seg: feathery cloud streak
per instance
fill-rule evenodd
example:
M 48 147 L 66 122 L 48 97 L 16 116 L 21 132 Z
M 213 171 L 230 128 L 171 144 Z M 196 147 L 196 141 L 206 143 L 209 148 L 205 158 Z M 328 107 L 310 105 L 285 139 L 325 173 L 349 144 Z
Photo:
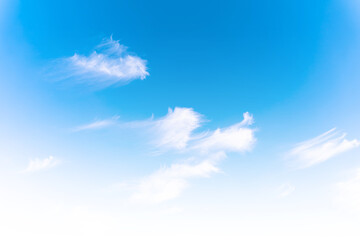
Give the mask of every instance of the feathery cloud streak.
M 208 136 L 199 140 L 195 145 L 194 148 L 207 152 L 212 151 L 220 151 L 239 152 L 250 151 L 256 140 L 254 134 L 255 130 L 247 127 L 253 123 L 253 117 L 248 113 L 244 113 L 244 119 L 242 122 L 238 123 L 226 128 L 222 129 L 218 129 L 213 132 Z
M 189 141 L 193 139 L 192 133 L 195 129 L 199 128 L 202 121 L 202 116 L 190 108 L 181 108 L 177 107 L 173 110 L 169 107 L 168 114 L 164 117 L 154 122 L 152 130 L 157 138 L 153 141 L 157 147 L 168 148 L 181 149 L 185 149 Z
M 326 161 L 335 156 L 339 154 L 360 146 L 360 142 L 356 139 L 350 140 L 346 139 L 346 133 L 341 133 L 334 128 L 314 138 L 298 144 L 295 148 L 291 149 L 288 153 L 288 157 L 292 159 L 294 164 L 300 168 L 304 168 L 312 166 Z
M 243 114 L 244 120 L 226 128 L 219 128 L 214 131 L 205 131 L 194 135 L 194 131 L 199 128 L 204 121 L 204 116 L 190 108 L 175 107 L 174 109 L 169 108 L 168 112 L 165 116 L 158 119 L 151 118 L 147 120 L 128 122 L 118 122 L 119 115 L 108 119 L 100 120 L 74 128 L 74 131 L 79 131 L 104 128 L 116 125 L 120 127 L 136 128 L 147 129 L 143 132 L 149 133 L 151 139 L 151 143 L 157 148 L 163 150 L 170 150 L 199 151 L 203 153 L 211 151 L 243 152 L 250 150 L 257 140 L 254 135 L 255 129 L 247 127 L 253 124 L 253 117 L 247 112 Z
M 75 129 L 74 127 L 74 131 L 80 131 L 96 129 L 100 129 L 112 126 L 117 124 L 117 122 L 119 118 L 119 116 L 115 116 L 111 118 L 110 119 L 98 120 L 91 123 L 76 127 Z
M 219 128 L 214 131 L 207 131 L 194 134 L 194 131 L 199 128 L 204 121 L 204 116 L 196 112 L 191 108 L 183 108 L 177 107 L 173 110 L 169 108 L 167 115 L 157 120 L 152 119 L 147 122 L 147 124 L 140 124 L 143 126 L 151 126 L 150 131 L 154 140 L 153 141 L 154 144 L 158 149 L 191 151 L 205 154 L 214 151 L 242 152 L 250 150 L 257 140 L 254 135 L 255 129 L 249 128 L 249 125 L 253 124 L 253 117 L 248 113 L 243 113 L 244 120 L 229 127 L 223 128 Z
M 120 85 L 125 84 L 137 79 L 145 79 L 149 74 L 147 71 L 146 61 L 137 56 L 131 54 L 127 52 L 127 47 L 120 44 L 118 40 L 113 40 L 111 36 L 110 39 L 105 40 L 99 45 L 95 49 L 89 56 L 81 55 L 76 53 L 71 57 L 59 60 L 58 68 L 62 68 L 63 72 L 61 78 L 70 79 L 76 82 L 99 87 L 107 87 L 113 85 Z

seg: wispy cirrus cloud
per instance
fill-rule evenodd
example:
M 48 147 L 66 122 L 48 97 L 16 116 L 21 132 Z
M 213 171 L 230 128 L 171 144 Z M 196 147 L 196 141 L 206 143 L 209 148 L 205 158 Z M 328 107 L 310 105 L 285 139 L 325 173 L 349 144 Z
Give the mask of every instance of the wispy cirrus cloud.
M 202 126 L 204 117 L 190 108 L 178 108 L 170 109 L 164 117 L 157 119 L 152 118 L 136 124 L 129 124 L 133 126 L 145 127 L 150 133 L 154 146 L 161 151 L 170 152 L 172 157 L 179 158 L 190 155 L 192 160 L 178 163 L 175 159 L 169 167 L 164 167 L 158 170 L 134 184 L 121 183 L 121 186 L 127 186 L 128 190 L 132 191 L 131 199 L 137 202 L 146 203 L 158 203 L 173 199 L 177 197 L 188 187 L 190 179 L 208 177 L 220 171 L 218 167 L 220 160 L 226 159 L 226 152 L 241 152 L 250 151 L 253 147 L 256 141 L 255 134 L 255 129 L 249 127 L 254 122 L 252 116 L 248 113 L 244 113 L 244 119 L 240 122 L 228 127 L 216 129 L 215 131 L 206 131 L 195 134 L 194 131 Z
M 157 120 L 153 121 L 153 125 L 152 130 L 155 137 L 154 142 L 156 146 L 162 148 L 166 148 L 183 149 L 187 147 L 188 142 L 194 138 L 192 134 L 195 129 L 199 128 L 203 120 L 202 115 L 196 112 L 191 108 L 182 108 L 176 107 L 173 111 L 170 107 L 166 116 Z
M 114 85 L 123 85 L 137 79 L 145 79 L 149 74 L 147 70 L 147 61 L 135 55 L 128 52 L 126 46 L 120 44 L 118 40 L 114 40 L 110 37 L 97 46 L 93 52 L 88 56 L 75 53 L 73 56 L 66 58 L 59 59 L 55 65 L 57 70 L 55 74 L 61 79 L 66 79 L 74 81 L 77 83 L 81 83 L 102 88 Z
M 194 148 L 207 152 L 210 151 L 217 151 L 240 152 L 249 151 L 255 143 L 256 141 L 254 134 L 255 130 L 247 127 L 253 123 L 253 117 L 248 113 L 244 113 L 244 120 L 239 123 L 233 125 L 222 129 L 219 128 L 214 131 L 208 136 L 201 139 L 196 143 L 195 142 Z
M 206 131 L 195 134 L 194 131 L 200 127 L 204 121 L 204 116 L 190 108 L 175 107 L 174 109 L 169 108 L 166 115 L 157 119 L 153 116 L 146 120 L 123 122 L 119 122 L 119 116 L 115 116 L 109 119 L 97 120 L 93 122 L 79 126 L 74 128 L 74 131 L 79 131 L 95 129 L 100 129 L 113 126 L 118 126 L 123 128 L 144 129 L 149 135 L 150 141 L 157 149 L 164 150 L 169 150 L 200 151 L 204 153 L 211 151 L 243 152 L 250 150 L 256 141 L 254 134 L 256 130 L 248 127 L 253 124 L 253 116 L 246 112 L 243 114 L 244 120 L 229 127 L 219 128 L 214 131 Z
M 253 117 L 247 112 L 243 114 L 244 119 L 240 122 L 225 128 L 219 128 L 214 131 L 205 131 L 195 134 L 194 131 L 200 128 L 205 121 L 203 115 L 195 111 L 191 108 L 187 108 L 175 107 L 173 110 L 169 108 L 168 112 L 164 117 L 157 119 L 152 118 L 137 125 L 144 127 L 148 127 L 152 140 L 151 142 L 155 145 L 156 148 L 164 150 L 182 150 L 186 152 L 192 151 L 195 152 L 200 152 L 204 154 L 213 151 L 242 152 L 250 150 L 255 143 L 256 139 L 254 134 L 256 130 L 248 127 L 253 124 Z
M 197 132 L 194 132 L 200 128 L 205 121 L 205 117 L 191 108 L 176 107 L 173 109 L 169 108 L 167 113 L 164 117 L 156 118 L 153 116 L 149 119 L 137 121 L 125 122 L 119 122 L 117 117 L 97 121 L 75 128 L 76 131 L 105 128 L 110 127 L 115 125 L 121 128 L 131 129 L 135 131 L 137 129 L 148 138 L 150 138 L 149 143 L 157 150 L 159 154 L 163 153 L 170 154 L 173 163 L 167 167 L 163 167 L 147 176 L 131 184 L 124 182 L 112 185 L 111 189 L 115 189 L 131 191 L 131 200 L 142 203 L 158 203 L 170 200 L 180 196 L 183 191 L 188 187 L 191 179 L 208 177 L 220 171 L 218 166 L 221 159 L 226 159 L 226 152 L 245 152 L 251 150 L 256 142 L 255 133 L 256 129 L 249 127 L 254 123 L 253 116 L 247 112 L 243 114 L 243 120 L 228 127 L 220 128 L 213 131 L 209 130 Z M 177 159 L 189 159 L 184 162 L 178 162 Z M 185 157 L 190 155 L 190 159 Z
M 54 158 L 53 156 L 49 156 L 49 157 L 42 159 L 36 158 L 38 159 L 30 160 L 30 161 L 27 168 L 23 171 L 24 173 L 29 172 L 34 172 L 46 170 L 54 167 L 58 165 L 60 162 L 59 160 Z
M 299 168 L 304 168 L 312 166 L 326 161 L 339 154 L 350 150 L 360 146 L 360 141 L 356 139 L 350 140 L 346 139 L 346 133 L 341 132 L 336 130 L 336 128 L 334 128 L 314 138 L 298 144 L 292 149 L 287 153 L 287 157 L 291 159 L 292 163 Z
M 78 131 L 91 130 L 96 129 L 100 129 L 116 125 L 118 122 L 119 116 L 115 116 L 109 119 L 99 120 L 83 125 L 79 126 L 74 128 L 73 131 L 77 132 Z
M 93 121 L 93 122 L 76 127 L 72 130 L 78 131 L 107 128 L 107 127 L 111 127 L 116 125 L 122 128 L 140 129 L 149 134 L 150 141 L 156 148 L 164 150 L 172 150 L 176 149 L 178 150 L 185 149 L 187 146 L 189 141 L 196 139 L 198 136 L 193 135 L 193 131 L 201 126 L 203 119 L 202 115 L 196 112 L 191 108 L 182 108 L 176 107 L 173 109 L 169 108 L 167 114 L 163 117 L 154 120 L 154 116 L 145 120 L 125 122 L 119 122 L 119 116 L 115 116 L 111 118 Z
M 93 122 L 79 126 L 74 128 L 74 131 L 78 131 L 96 129 L 100 129 L 117 125 L 122 128 L 140 129 L 144 132 L 148 133 L 152 145 L 159 149 L 166 150 L 172 150 L 176 149 L 178 150 L 185 149 L 190 141 L 200 137 L 193 134 L 193 131 L 201 126 L 203 119 L 202 115 L 196 112 L 191 108 L 182 108 L 176 107 L 173 109 L 169 108 L 167 114 L 163 117 L 156 119 L 152 116 L 151 118 L 145 120 L 125 122 L 119 122 L 119 116 L 115 116 L 109 119 L 97 120 Z

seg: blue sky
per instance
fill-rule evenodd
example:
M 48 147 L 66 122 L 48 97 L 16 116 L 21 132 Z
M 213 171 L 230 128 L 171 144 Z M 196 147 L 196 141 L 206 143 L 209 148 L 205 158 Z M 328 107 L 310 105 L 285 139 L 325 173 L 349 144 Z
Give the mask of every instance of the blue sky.
M 5 229 L 0 235 L 7 239 L 120 239 L 170 239 L 219 239 L 253 239 L 324 238 L 359 239 L 357 224 L 360 220 L 360 143 L 359 110 L 360 4 L 353 0 L 285 1 L 162 1 L 66 0 L 60 1 L 28 0 L 0 0 L 0 225 Z

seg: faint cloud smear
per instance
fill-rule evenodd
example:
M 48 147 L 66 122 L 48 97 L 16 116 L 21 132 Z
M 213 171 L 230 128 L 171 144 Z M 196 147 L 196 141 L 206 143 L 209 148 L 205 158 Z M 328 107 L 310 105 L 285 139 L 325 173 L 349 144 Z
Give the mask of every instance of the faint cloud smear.
M 328 160 L 333 157 L 339 154 L 360 146 L 360 142 L 356 139 L 350 140 L 346 139 L 346 133 L 342 133 L 334 128 L 314 138 L 298 144 L 297 146 L 288 152 L 287 157 L 291 159 L 294 165 L 299 168 L 304 168 L 312 166 L 323 162 Z
M 359 25 L 360 21 L 359 15 L 360 11 L 360 4 L 358 0 L 344 0 L 343 2 L 347 8 L 349 12 L 349 15 L 354 19 L 355 23 L 356 21 Z
M 284 184 L 282 184 L 278 189 L 278 194 L 279 198 L 283 198 L 288 196 L 294 192 L 295 190 L 295 186 L 291 185 L 293 184 L 286 183 Z
M 99 45 L 95 49 L 89 56 L 87 56 L 75 53 L 72 57 L 61 59 L 57 61 L 56 68 L 61 69 L 58 73 L 54 73 L 60 75 L 60 79 L 69 79 L 79 83 L 81 83 L 102 88 L 114 85 L 123 85 L 137 79 L 145 79 L 149 74 L 147 70 L 146 61 L 128 52 L 126 46 L 120 44 L 118 40 L 115 40 L 111 37 L 105 40 Z
M 22 172 L 35 172 L 44 170 L 49 169 L 54 167 L 60 163 L 60 161 L 56 159 L 52 156 L 47 157 L 49 158 L 42 159 L 38 159 L 30 160 L 28 167 Z
M 109 119 L 99 120 L 98 120 L 91 123 L 80 126 L 77 127 L 72 130 L 76 132 L 78 131 L 91 130 L 100 129 L 112 126 L 117 124 L 119 117 L 120 116 L 115 116 Z
M 355 173 L 349 180 L 342 182 L 337 183 L 336 185 L 337 195 L 335 198 L 335 203 L 342 208 L 349 210 L 355 210 L 360 211 L 360 168 L 358 168 L 355 172 Z

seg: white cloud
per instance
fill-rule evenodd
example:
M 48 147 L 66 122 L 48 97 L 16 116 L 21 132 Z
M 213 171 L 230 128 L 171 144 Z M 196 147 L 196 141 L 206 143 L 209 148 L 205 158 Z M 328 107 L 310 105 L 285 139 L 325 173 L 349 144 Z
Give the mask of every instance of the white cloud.
M 284 184 L 282 184 L 278 189 L 278 196 L 281 198 L 287 197 L 288 196 L 294 192 L 295 190 L 295 186 L 291 185 L 293 184 L 286 183 Z
M 195 133 L 195 130 L 199 129 L 204 121 L 204 116 L 190 108 L 175 107 L 174 109 L 168 109 L 168 113 L 162 118 L 154 119 L 154 117 L 143 121 L 121 122 L 117 121 L 118 117 L 110 119 L 98 121 L 75 128 L 76 131 L 102 128 L 114 125 L 124 128 L 136 129 L 140 129 L 141 133 L 150 138 L 150 143 L 156 147 L 158 153 L 167 153 L 172 157 L 177 159 L 191 156 L 194 160 L 190 163 L 176 163 L 172 164 L 168 167 L 162 168 L 146 177 L 139 182 L 131 184 L 127 183 L 123 183 L 110 186 L 109 189 L 117 191 L 127 190 L 133 193 L 131 199 L 139 202 L 158 203 L 178 197 L 188 185 L 191 178 L 202 177 L 207 177 L 214 173 L 219 172 L 218 163 L 218 159 L 225 159 L 227 152 L 243 152 L 250 151 L 253 147 L 256 141 L 255 134 L 255 129 L 249 127 L 254 121 L 252 116 L 247 112 L 243 114 L 244 119 L 236 124 L 223 128 L 219 128 L 214 131 L 204 131 Z M 116 49 L 108 51 L 117 51 L 117 46 Z
M 22 172 L 34 172 L 49 169 L 54 167 L 60 163 L 60 161 L 56 159 L 52 156 L 47 157 L 49 158 L 42 159 L 38 159 L 30 160 L 28 167 Z
M 195 164 L 172 164 L 170 167 L 162 168 L 144 179 L 136 186 L 135 192 L 132 196 L 132 200 L 145 203 L 158 203 L 178 197 L 188 186 L 188 180 L 192 178 L 200 178 L 209 177 L 213 173 L 220 172 L 216 165 L 218 161 L 225 158 L 226 156 L 223 152 L 219 152 L 207 159 Z
M 99 120 L 98 120 L 91 123 L 76 127 L 75 129 L 74 127 L 74 131 L 81 131 L 86 130 L 99 129 L 115 125 L 117 124 L 117 120 L 119 119 L 119 116 L 115 116 L 109 119 Z
M 251 150 L 256 141 L 254 134 L 255 130 L 247 127 L 253 123 L 253 117 L 248 113 L 243 113 L 244 120 L 229 127 L 218 129 L 214 131 L 208 131 L 194 134 L 194 131 L 200 127 L 203 122 L 204 117 L 199 113 L 195 112 L 192 108 L 183 108 L 177 107 L 173 110 L 169 108 L 167 115 L 157 120 L 150 119 L 146 124 L 140 124 L 140 126 L 145 127 L 151 126 L 153 141 L 158 148 L 183 150 L 200 152 L 205 153 L 212 151 L 218 151 L 241 152 Z
M 200 140 L 194 147 L 203 151 L 219 151 L 242 152 L 246 151 L 251 150 L 253 146 L 256 141 L 254 134 L 255 130 L 247 127 L 253 123 L 253 117 L 248 113 L 244 113 L 244 119 L 242 122 L 238 123 L 226 128 L 220 129 L 215 130 L 211 135 Z
M 182 150 L 186 152 L 192 151 L 198 153 L 208 153 L 212 151 L 238 152 L 242 152 L 251 150 L 256 141 L 254 134 L 256 130 L 248 127 L 253 123 L 253 117 L 247 112 L 243 114 L 244 120 L 229 127 L 219 128 L 214 131 L 205 131 L 195 134 L 194 131 L 199 128 L 204 121 L 204 116 L 190 108 L 175 107 L 174 109 L 169 108 L 167 113 L 164 117 L 156 119 L 153 116 L 149 119 L 140 121 L 122 122 L 118 122 L 118 115 L 110 119 L 100 120 L 81 126 L 75 128 L 74 130 L 77 131 L 92 129 L 98 129 L 116 125 L 125 128 L 141 129 L 142 132 L 149 134 L 150 141 L 154 146 L 160 150 Z
M 88 56 L 81 55 L 76 53 L 71 57 L 64 59 L 61 62 L 62 67 L 65 63 L 65 78 L 77 79 L 74 81 L 76 81 L 101 87 L 105 87 L 116 84 L 125 84 L 136 79 L 145 79 L 149 74 L 147 71 L 146 61 L 138 57 L 127 52 L 127 48 L 111 37 L 110 39 L 106 40 L 101 44 L 97 46 L 95 51 Z
M 355 172 L 354 176 L 348 180 L 343 182 L 340 182 L 336 184 L 337 194 L 335 201 L 338 205 L 345 209 L 350 210 L 355 210 L 360 211 L 360 168 L 355 171 Z
M 169 108 L 168 113 L 166 116 L 154 122 L 153 128 L 155 135 L 155 139 L 154 141 L 157 147 L 171 148 L 180 149 L 184 149 L 187 145 L 190 140 L 193 139 L 192 133 L 195 129 L 199 127 L 202 121 L 202 116 L 190 108 L 181 108 L 177 107 L 173 110 Z
M 177 107 L 173 110 L 169 109 L 168 114 L 162 118 L 157 120 L 151 119 L 140 124 L 135 124 L 144 127 L 148 127 L 153 134 L 153 141 L 157 148 L 169 150 L 172 155 L 176 157 L 186 154 L 197 160 L 190 163 L 175 163 L 159 170 L 146 177 L 136 184 L 127 185 L 133 193 L 131 199 L 137 202 L 150 203 L 160 203 L 177 197 L 186 189 L 189 184 L 189 180 L 193 178 L 208 177 L 213 173 L 219 172 L 218 164 L 219 160 L 226 158 L 226 152 L 242 152 L 251 150 L 256 140 L 254 134 L 255 130 L 248 127 L 253 123 L 253 117 L 248 113 L 244 113 L 244 119 L 240 122 L 225 128 L 194 134 L 195 130 L 200 127 L 204 117 L 190 108 L 181 108 Z
M 350 140 L 346 139 L 346 134 L 339 132 L 334 128 L 314 138 L 298 144 L 296 147 L 289 151 L 288 157 L 292 159 L 294 164 L 300 168 L 304 168 L 312 166 L 328 160 L 333 157 L 339 154 L 360 146 L 360 142 L 356 139 Z

